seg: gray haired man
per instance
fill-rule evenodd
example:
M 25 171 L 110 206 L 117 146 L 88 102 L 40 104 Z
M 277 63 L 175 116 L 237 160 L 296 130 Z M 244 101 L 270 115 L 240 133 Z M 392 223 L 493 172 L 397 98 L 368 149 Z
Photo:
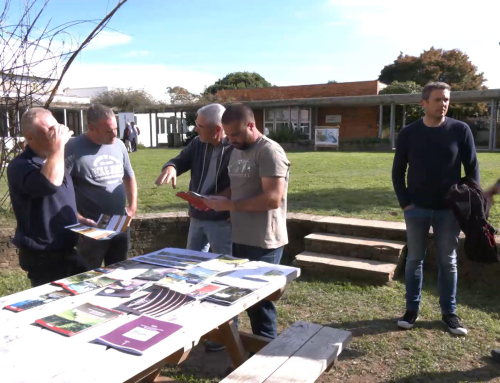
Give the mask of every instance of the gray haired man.
M 128 153 L 122 141 L 117 139 L 117 126 L 114 112 L 109 108 L 103 105 L 93 105 L 87 110 L 88 132 L 69 141 L 66 147 L 66 166 L 73 179 L 80 222 L 93 226 L 101 214 L 134 216 L 137 208 L 137 186 L 135 176 L 130 162 Z M 103 259 L 106 265 L 125 260 L 130 246 L 130 229 L 125 233 L 119 234 L 110 240 L 98 241 L 81 235 L 78 248 L 80 252 L 87 260 L 92 268 L 97 268 L 101 266 Z
M 198 110 L 195 129 L 198 134 L 180 154 L 166 163 L 155 183 L 159 186 L 170 183 L 176 189 L 176 178 L 187 171 L 191 171 L 189 190 L 204 195 L 229 195 L 230 191 L 229 185 L 228 164 L 233 149 L 226 137 L 220 120 L 226 108 L 219 104 L 209 104 Z M 232 254 L 232 231 L 228 212 L 202 211 L 190 205 L 188 214 L 191 218 L 187 248 L 192 250 L 208 252 L 209 248 L 215 253 Z

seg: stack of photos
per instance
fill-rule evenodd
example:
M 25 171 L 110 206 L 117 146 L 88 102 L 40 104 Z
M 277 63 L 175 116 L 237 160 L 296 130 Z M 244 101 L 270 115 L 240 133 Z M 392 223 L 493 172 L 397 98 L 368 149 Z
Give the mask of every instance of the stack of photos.
M 158 287 L 146 295 L 132 300 L 124 304 L 120 305 L 117 309 L 122 311 L 139 315 L 145 314 L 150 316 L 157 317 L 161 316 L 195 300 L 195 299 L 184 294 L 162 287 Z
M 63 290 L 54 290 L 54 291 L 47 293 L 32 299 L 28 299 L 23 301 L 6 306 L 3 308 L 15 312 L 20 312 L 52 302 L 72 295 L 71 293 Z

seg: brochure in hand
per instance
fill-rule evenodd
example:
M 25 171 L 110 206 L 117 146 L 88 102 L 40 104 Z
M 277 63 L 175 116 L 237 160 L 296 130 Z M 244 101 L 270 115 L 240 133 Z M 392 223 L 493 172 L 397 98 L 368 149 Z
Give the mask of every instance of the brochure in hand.
M 132 300 L 117 307 L 117 309 L 122 311 L 139 315 L 145 314 L 156 317 L 163 315 L 176 309 L 190 302 L 194 301 L 194 299 L 186 295 L 169 289 L 164 287 L 157 287 L 146 295 Z
M 132 218 L 126 215 L 108 215 L 102 214 L 97 222 L 97 227 L 93 227 L 81 224 L 77 224 L 68 226 L 66 228 L 85 236 L 98 240 L 108 240 L 121 233 L 126 232 L 131 223 Z
M 132 321 L 121 326 L 109 333 L 96 339 L 95 342 L 101 344 L 129 353 L 138 355 L 142 355 L 144 351 L 163 340 L 182 328 L 180 325 L 156 319 L 144 315 Z
M 130 296 L 146 287 L 147 287 L 148 282 L 143 280 L 118 280 L 108 286 L 96 295 L 105 296 L 116 297 L 129 298 Z
M 203 211 L 207 211 L 211 210 L 204 202 L 207 198 L 207 197 L 191 191 L 187 191 L 189 192 L 180 192 L 176 193 L 176 196 L 188 202 L 193 206 L 198 209 Z
M 86 303 L 72 309 L 64 311 L 60 313 L 42 318 L 35 321 L 37 324 L 56 332 L 68 336 L 72 336 L 93 327 L 123 315 L 121 312 L 105 308 L 88 303 Z
M 3 308 L 15 312 L 20 312 L 52 302 L 72 295 L 71 293 L 63 290 L 54 290 L 54 291 L 47 293 L 32 299 L 28 299 L 23 301 L 6 306 Z

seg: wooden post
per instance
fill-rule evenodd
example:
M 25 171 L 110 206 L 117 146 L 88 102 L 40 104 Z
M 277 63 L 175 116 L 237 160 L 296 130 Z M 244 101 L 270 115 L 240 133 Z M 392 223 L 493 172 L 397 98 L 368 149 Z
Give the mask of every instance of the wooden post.
M 378 137 L 381 138 L 383 137 L 383 104 L 380 104 L 379 111 L 379 128 Z
M 65 108 L 63 109 L 64 121 L 64 125 L 67 126 L 67 113 Z
M 396 107 L 395 103 L 391 103 L 390 123 L 390 136 L 391 144 L 392 148 L 395 148 L 395 125 L 396 121 L 395 117 L 395 111 Z

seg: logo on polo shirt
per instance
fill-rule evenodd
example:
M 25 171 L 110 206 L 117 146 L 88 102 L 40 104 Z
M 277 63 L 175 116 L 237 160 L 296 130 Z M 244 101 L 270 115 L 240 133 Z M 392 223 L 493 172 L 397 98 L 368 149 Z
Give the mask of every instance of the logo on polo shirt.
M 124 174 L 124 169 L 123 162 L 119 160 L 115 157 L 111 155 L 101 155 L 94 160 L 93 165 L 91 169 L 92 175 L 95 181 L 100 182 L 106 181 L 107 184 L 113 184 L 121 182 L 123 178 Z

